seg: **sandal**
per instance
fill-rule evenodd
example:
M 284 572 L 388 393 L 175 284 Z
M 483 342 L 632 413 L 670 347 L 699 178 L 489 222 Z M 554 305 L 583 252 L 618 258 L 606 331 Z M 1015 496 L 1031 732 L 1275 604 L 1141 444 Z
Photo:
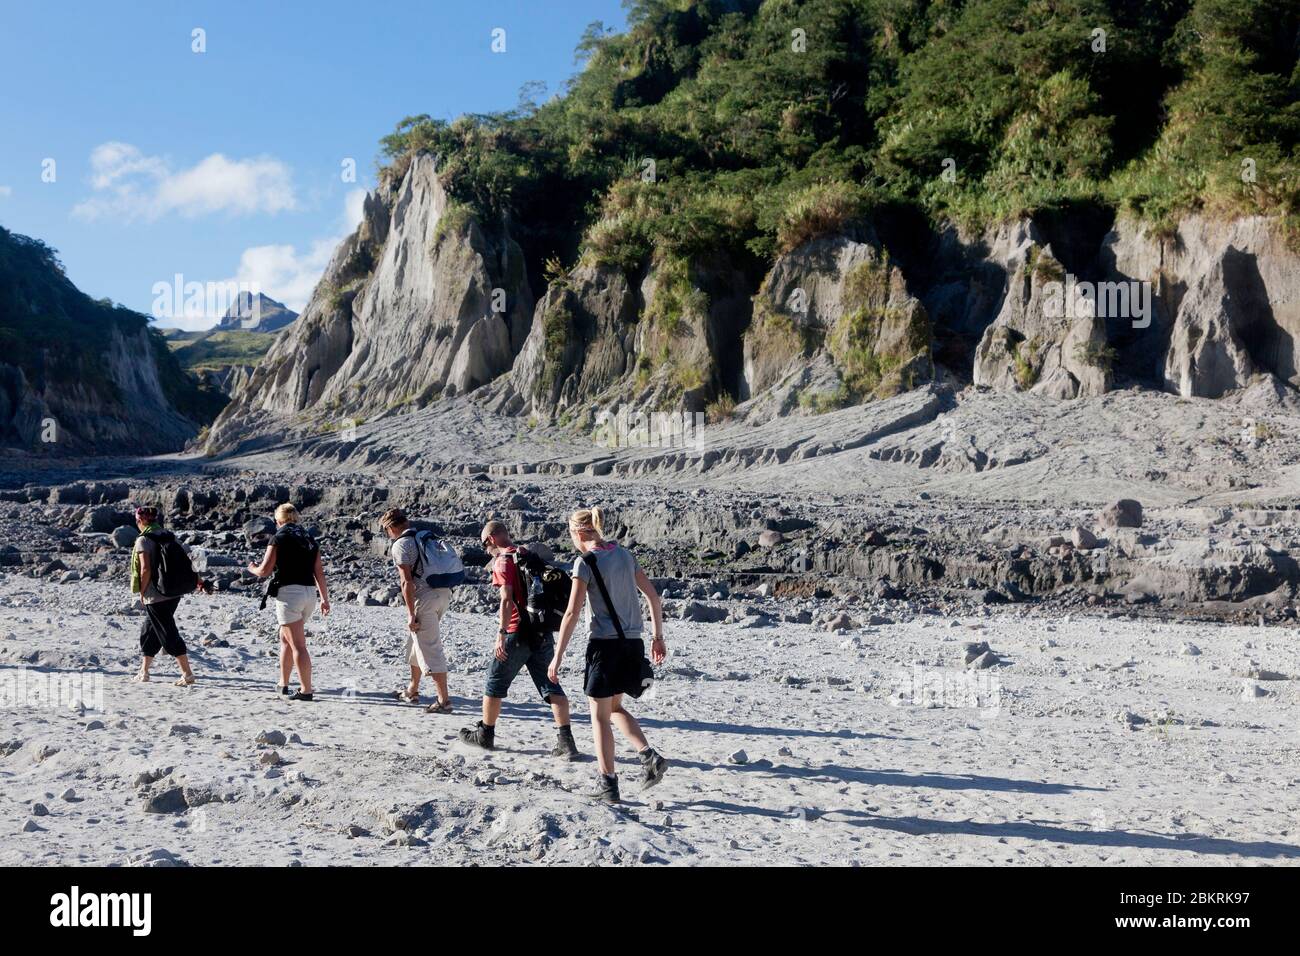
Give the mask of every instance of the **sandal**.
M 188 677 L 183 676 L 174 681 L 173 686 L 182 687 L 192 685 L 197 681 L 193 675 L 189 675 Z
M 402 690 L 395 692 L 394 696 L 398 699 L 404 702 L 413 704 L 417 704 L 421 701 L 418 693 L 412 694 L 407 690 Z
M 146 682 L 150 682 L 150 677 L 148 674 L 141 672 L 137 672 L 131 679 L 132 682 L 138 682 L 142 683 Z
M 424 711 L 429 714 L 449 714 L 453 713 L 453 706 L 450 700 L 444 702 L 436 701 L 428 706 Z

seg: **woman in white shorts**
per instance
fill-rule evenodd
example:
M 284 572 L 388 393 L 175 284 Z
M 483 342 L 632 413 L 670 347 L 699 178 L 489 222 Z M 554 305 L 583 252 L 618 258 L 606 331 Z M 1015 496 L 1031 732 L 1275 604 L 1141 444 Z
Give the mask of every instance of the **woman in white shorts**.
M 249 564 L 249 571 L 260 578 L 275 573 L 271 588 L 281 640 L 279 693 L 291 700 L 309 701 L 313 699 L 310 657 L 306 645 L 305 623 L 316 611 L 318 593 L 321 612 L 327 616 L 331 610 L 319 545 L 299 524 L 299 515 L 293 504 L 285 503 L 277 508 L 275 514 L 277 532 L 268 546 L 262 564 Z M 301 688 L 291 695 L 288 686 L 295 667 L 298 673 Z

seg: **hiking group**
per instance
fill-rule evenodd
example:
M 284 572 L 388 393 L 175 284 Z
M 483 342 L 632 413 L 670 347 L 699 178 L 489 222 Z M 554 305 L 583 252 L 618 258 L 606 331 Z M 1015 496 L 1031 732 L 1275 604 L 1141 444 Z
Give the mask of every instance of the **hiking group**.
M 574 511 L 567 525 L 577 556 L 570 571 L 558 566 L 546 545 L 517 546 L 504 522 L 489 520 L 479 537 L 491 560 L 491 580 L 499 598 L 496 633 L 484 687 L 479 721 L 458 731 L 464 744 L 494 750 L 502 706 L 518 673 L 524 669 L 556 723 L 556 740 L 550 754 L 571 761 L 581 756 L 570 725 L 570 704 L 559 679 L 565 656 L 585 608 L 587 644 L 582 684 L 590 711 L 599 778 L 592 798 L 615 803 L 621 798 L 615 764 L 614 726 L 635 747 L 641 764 L 642 789 L 658 784 L 668 763 L 648 742 L 636 719 L 624 708 L 624 696 L 639 698 L 653 681 L 653 667 L 665 659 L 662 604 L 655 587 L 630 551 L 605 537 L 606 519 L 600 507 Z M 422 679 L 431 678 L 436 694 L 426 713 L 451 714 L 454 710 L 448 687 L 448 663 L 442 640 L 442 623 L 454 589 L 467 578 L 459 554 L 429 530 L 417 529 L 401 508 L 384 512 L 378 523 L 388 538 L 407 617 L 405 655 L 410 670 L 408 684 L 394 695 L 402 701 L 419 704 Z M 262 605 L 273 599 L 280 640 L 277 693 L 292 701 L 313 701 L 312 668 L 305 627 L 314 614 L 330 615 L 329 591 L 319 542 L 302 526 L 296 507 L 285 502 L 275 510 L 275 529 L 261 561 L 248 564 L 247 572 L 266 582 Z M 135 680 L 148 681 L 154 657 L 161 650 L 176 658 L 181 671 L 178 687 L 196 682 L 174 617 L 182 597 L 195 591 L 211 593 L 176 536 L 163 528 L 156 508 L 136 509 L 138 535 L 130 563 L 132 591 L 139 595 L 145 614 L 140 636 L 142 663 Z M 648 658 L 644 642 L 641 594 L 650 607 L 652 632 Z M 290 694 L 290 681 L 296 669 L 299 688 Z

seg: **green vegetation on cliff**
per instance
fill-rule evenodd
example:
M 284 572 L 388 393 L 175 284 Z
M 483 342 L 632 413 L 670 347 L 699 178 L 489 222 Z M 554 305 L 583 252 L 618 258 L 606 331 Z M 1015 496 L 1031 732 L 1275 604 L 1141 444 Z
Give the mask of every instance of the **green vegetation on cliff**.
M 0 364 L 18 368 L 35 392 L 63 388 L 87 390 L 108 408 L 121 408 L 127 400 L 108 368 L 113 353 L 136 347 L 143 332 L 152 354 L 164 395 L 178 412 L 197 423 L 211 422 L 224 404 L 225 398 L 200 386 L 182 367 L 161 333 L 150 325 L 146 316 L 105 300 L 93 300 L 77 289 L 67 278 L 54 250 L 43 242 L 0 228 Z
M 177 358 L 187 370 L 194 372 L 210 369 L 221 369 L 232 366 L 257 366 L 275 341 L 275 335 L 262 332 L 234 330 L 219 330 L 167 337 L 167 343 L 174 351 Z
M 415 149 L 438 153 L 446 188 L 489 223 L 507 216 L 535 272 L 549 255 L 571 264 L 580 255 L 632 271 L 653 257 L 727 251 L 760 267 L 774 255 L 889 204 L 972 225 L 1083 203 L 1123 209 L 1165 226 L 1182 213 L 1202 209 L 1218 214 L 1260 212 L 1294 218 L 1299 204 L 1300 76 L 1297 66 L 1298 0 L 634 0 L 627 0 L 628 30 L 616 35 L 593 23 L 577 47 L 584 66 L 562 94 L 537 107 L 527 96 L 515 111 L 442 120 L 409 116 L 382 144 L 389 172 L 400 173 Z

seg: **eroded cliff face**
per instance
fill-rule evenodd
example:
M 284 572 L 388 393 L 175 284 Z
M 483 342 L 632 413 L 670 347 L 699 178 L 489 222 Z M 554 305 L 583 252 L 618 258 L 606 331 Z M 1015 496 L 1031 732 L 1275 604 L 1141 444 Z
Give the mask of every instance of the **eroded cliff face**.
M 656 258 L 635 274 L 585 260 L 551 282 L 538 302 L 532 299 L 522 252 L 504 226 L 488 229 L 446 195 L 430 156 L 418 156 L 401 181 L 368 196 L 363 223 L 339 248 L 303 316 L 278 341 L 262 365 L 238 385 L 231 405 L 213 428 L 208 450 L 232 450 L 263 434 L 309 434 L 467 394 L 494 411 L 587 428 L 614 407 L 699 412 L 756 423 L 790 415 L 813 415 L 940 381 L 1073 399 L 1136 385 L 1213 398 L 1267 375 L 1300 386 L 1295 347 L 1300 331 L 1300 261 L 1265 220 L 1185 220 L 1174 236 L 1159 236 L 1128 220 L 1026 219 L 966 237 L 952 227 L 924 237 L 898 258 L 868 223 L 805 243 L 778 258 L 761 280 L 720 255 L 686 260 Z
M 23 369 L 0 362 L 0 423 L 5 445 L 43 454 L 154 454 L 179 450 L 198 432 L 198 426 L 175 410 L 166 394 L 154 355 L 154 344 L 145 328 L 129 334 L 115 327 L 109 331 L 108 349 L 101 358 L 95 379 L 48 374 L 29 377 Z
M 55 251 L 38 239 L 12 233 L 0 226 L 0 447 L 10 453 L 25 452 L 37 455 L 96 454 L 150 454 L 180 450 L 198 430 L 197 420 L 209 420 L 220 397 L 204 390 L 181 367 L 143 315 L 104 300 L 91 300 L 68 279 Z
M 521 251 L 503 230 L 494 235 L 450 200 L 437 177 L 433 156 L 416 156 L 400 183 L 368 195 L 361 225 L 336 251 L 302 316 L 281 336 L 256 371 L 237 390 L 231 403 L 211 429 L 208 450 L 229 450 L 268 428 L 296 426 L 308 431 L 344 427 L 349 419 L 367 418 L 472 391 L 508 371 L 527 334 L 533 302 Z
M 1150 282 L 1154 293 L 1154 317 L 1149 329 L 1135 331 L 1121 323 L 1109 330 L 1116 347 L 1148 360 L 1142 371 L 1170 390 L 1187 397 L 1218 398 L 1230 390 L 1246 386 L 1257 375 L 1271 375 L 1293 387 L 1300 387 L 1300 365 L 1296 347 L 1300 337 L 1300 256 L 1288 246 L 1274 222 L 1258 216 L 1223 222 L 1197 216 L 1184 220 L 1173 237 L 1153 236 L 1147 228 L 1130 221 L 1121 222 L 1107 238 L 1102 258 L 1114 273 Z
M 924 305 L 908 291 L 906 280 L 872 232 L 860 240 L 843 236 L 815 239 L 780 257 L 765 278 L 754 300 L 753 320 L 745 334 L 741 413 L 753 419 L 799 412 L 816 412 L 899 393 L 933 379 L 930 321 Z
M 1007 279 L 999 312 L 985 330 L 976 351 L 972 374 L 973 383 L 1005 391 L 1024 390 L 1064 399 L 1104 394 L 1112 386 L 1111 357 L 1107 351 L 1106 323 L 1093 303 L 1069 295 L 1069 273 L 1039 229 L 1028 220 L 996 230 L 985 239 L 990 258 L 1004 270 Z
M 628 404 L 643 409 L 704 411 L 711 395 L 734 391 L 741 374 L 739 359 L 741 336 L 751 313 L 745 274 L 721 257 L 689 263 L 682 260 L 656 261 L 634 278 L 613 267 L 583 263 L 552 284 L 537 305 L 528 337 L 509 375 L 490 395 L 490 406 L 505 412 L 590 424 L 601 410 Z

